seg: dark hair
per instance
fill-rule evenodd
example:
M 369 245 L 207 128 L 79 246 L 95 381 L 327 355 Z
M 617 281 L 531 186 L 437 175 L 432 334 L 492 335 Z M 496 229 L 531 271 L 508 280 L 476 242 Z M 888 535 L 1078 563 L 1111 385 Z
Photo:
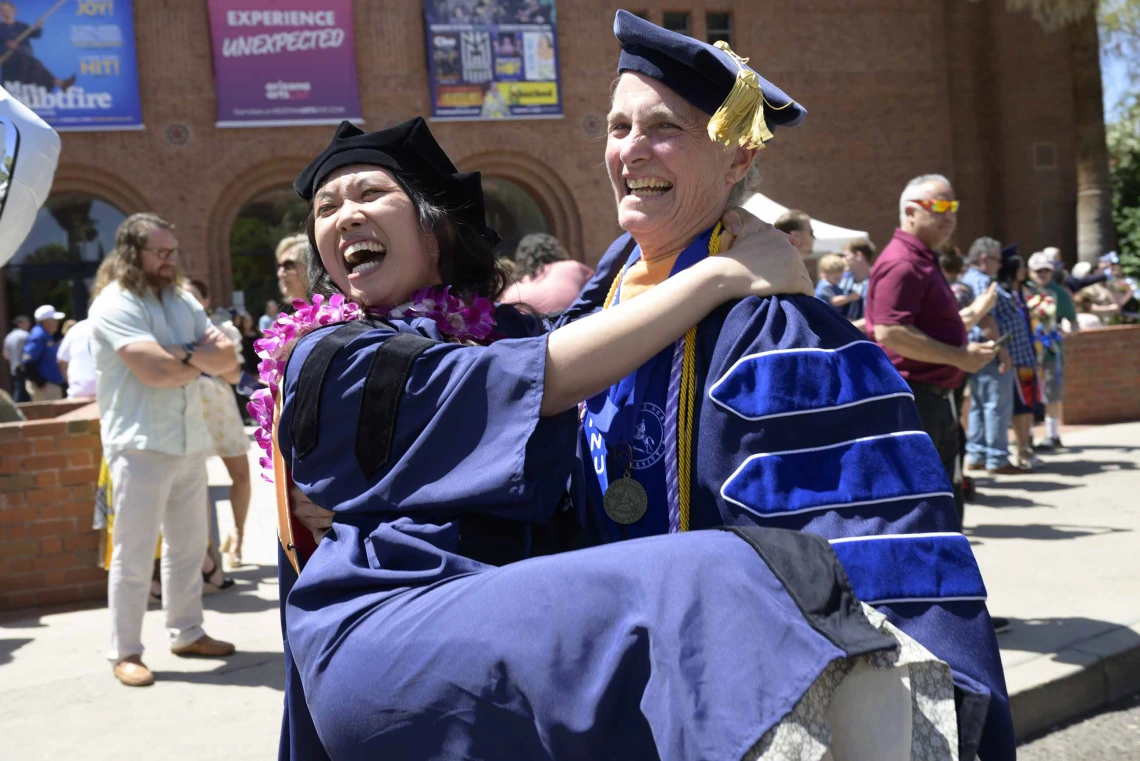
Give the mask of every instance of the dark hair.
M 1011 255 L 1003 260 L 997 275 L 996 280 L 1007 290 L 1014 290 L 1018 284 L 1017 276 L 1023 262 L 1022 258 L 1018 255 Z
M 26 315 L 22 314 L 15 317 L 12 321 L 12 326 L 17 327 L 21 320 L 27 321 L 28 323 L 32 323 L 32 319 Z
M 873 264 L 877 255 L 877 250 L 873 243 L 867 238 L 861 238 L 850 241 L 847 245 L 847 249 L 852 252 L 862 254 L 865 261 L 869 264 Z
M 456 295 L 469 301 L 478 296 L 494 299 L 504 290 L 509 281 L 509 274 L 497 261 L 492 244 L 471 224 L 460 220 L 456 214 L 462 207 L 453 200 L 430 192 L 412 174 L 390 170 L 396 181 L 409 197 L 416 212 L 421 230 L 435 239 L 439 253 L 438 267 L 442 284 L 451 286 Z M 313 255 L 308 258 L 308 288 L 310 294 L 321 294 L 327 297 L 341 292 L 325 269 L 315 237 L 315 208 L 311 201 L 305 223 L 305 229 Z
M 945 272 L 955 276 L 961 274 L 965 267 L 965 262 L 957 246 L 947 242 L 939 250 L 939 267 Z
M 209 289 L 205 283 L 196 279 L 190 279 L 187 283 L 191 286 L 205 299 L 209 299 Z
M 811 218 L 806 212 L 794 209 L 789 209 L 782 214 L 775 222 L 773 226 L 782 232 L 786 233 L 799 232 L 804 230 L 811 224 Z
M 523 237 L 516 248 L 514 259 L 514 277 L 519 279 L 535 276 L 545 266 L 556 262 L 570 259 L 570 255 L 555 236 L 544 233 L 532 233 Z

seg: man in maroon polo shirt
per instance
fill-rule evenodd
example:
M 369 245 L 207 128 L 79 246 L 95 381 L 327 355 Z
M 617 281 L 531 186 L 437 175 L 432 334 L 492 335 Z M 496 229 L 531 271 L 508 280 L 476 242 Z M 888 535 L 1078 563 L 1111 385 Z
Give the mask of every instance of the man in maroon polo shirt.
M 866 331 L 878 342 L 912 389 L 923 426 L 932 439 L 951 480 L 961 518 L 963 507 L 960 474 L 956 474 L 960 438 L 954 390 L 961 385 L 965 373 L 974 373 L 997 355 L 992 342 L 969 343 L 953 292 L 939 268 L 936 249 L 948 241 L 956 228 L 957 203 L 949 180 L 939 175 L 924 175 L 909 182 L 900 198 L 900 225 L 872 267 L 865 299 Z

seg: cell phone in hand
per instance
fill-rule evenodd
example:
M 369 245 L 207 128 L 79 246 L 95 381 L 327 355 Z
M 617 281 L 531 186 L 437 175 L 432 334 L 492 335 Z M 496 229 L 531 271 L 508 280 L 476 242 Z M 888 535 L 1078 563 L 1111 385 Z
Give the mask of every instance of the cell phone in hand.
M 1011 341 L 1012 337 L 1012 333 L 1008 333 L 1003 335 L 998 339 L 994 343 L 994 349 L 999 350 L 1003 348 Z

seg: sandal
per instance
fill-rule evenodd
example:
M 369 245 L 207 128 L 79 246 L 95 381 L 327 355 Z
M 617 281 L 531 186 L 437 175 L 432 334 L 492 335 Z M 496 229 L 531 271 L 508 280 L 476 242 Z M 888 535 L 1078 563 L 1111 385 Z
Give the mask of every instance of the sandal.
M 207 559 L 211 561 L 213 567 L 208 571 L 202 570 L 203 584 L 203 594 L 209 594 L 230 589 L 235 586 L 235 580 L 225 577 L 219 563 L 212 556 L 208 550 L 207 555 Z
M 241 551 L 241 544 L 235 531 L 226 537 L 219 549 L 223 556 L 227 565 L 232 569 L 239 568 L 243 566 Z

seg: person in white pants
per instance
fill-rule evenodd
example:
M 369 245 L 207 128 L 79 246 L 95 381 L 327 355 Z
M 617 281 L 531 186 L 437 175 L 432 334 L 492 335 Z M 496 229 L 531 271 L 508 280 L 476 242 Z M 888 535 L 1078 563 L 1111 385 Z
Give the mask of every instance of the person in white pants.
M 108 592 L 112 621 L 112 641 L 108 655 L 117 679 L 127 686 L 149 686 L 155 678 L 142 661 L 141 629 L 150 589 L 155 547 L 161 531 L 163 605 L 171 650 L 177 655 L 219 657 L 234 653 L 234 645 L 211 638 L 203 630 L 201 562 L 207 547 L 206 455 L 213 445 L 204 421 L 198 376 L 228 374 L 238 365 L 232 342 L 212 326 L 199 303 L 179 286 L 181 278 L 176 265 L 178 243 L 171 224 L 157 215 L 145 213 L 129 216 L 116 231 L 112 282 L 98 295 L 90 310 L 103 450 L 111 475 L 114 522 Z

